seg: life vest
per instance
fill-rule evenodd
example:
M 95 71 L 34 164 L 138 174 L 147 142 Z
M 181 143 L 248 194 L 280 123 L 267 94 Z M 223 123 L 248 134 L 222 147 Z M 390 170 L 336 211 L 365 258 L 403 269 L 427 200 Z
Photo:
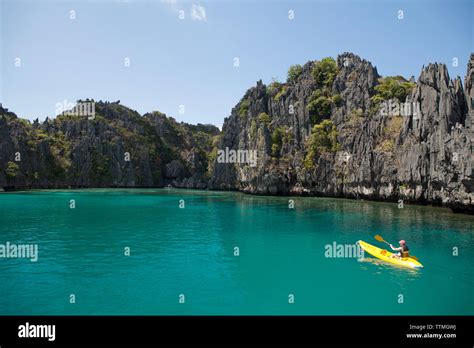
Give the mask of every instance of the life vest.
M 399 252 L 400 257 L 405 258 L 409 257 L 409 249 L 407 245 L 406 244 L 401 246 L 402 250 L 400 251 Z

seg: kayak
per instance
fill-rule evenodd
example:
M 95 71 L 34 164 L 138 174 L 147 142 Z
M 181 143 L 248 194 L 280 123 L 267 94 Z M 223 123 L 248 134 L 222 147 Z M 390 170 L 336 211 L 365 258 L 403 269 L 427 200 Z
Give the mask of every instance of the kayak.
M 410 257 L 406 258 L 401 258 L 391 257 L 392 253 L 388 251 L 369 244 L 360 240 L 357 242 L 361 248 L 366 252 L 373 256 L 389 263 L 404 267 L 413 268 L 423 268 L 423 265 L 415 259 Z

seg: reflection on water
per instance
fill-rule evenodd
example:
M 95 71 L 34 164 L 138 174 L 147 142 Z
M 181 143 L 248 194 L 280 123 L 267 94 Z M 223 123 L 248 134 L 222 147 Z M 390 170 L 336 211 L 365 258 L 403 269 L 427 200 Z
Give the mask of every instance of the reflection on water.
M 407 281 L 413 281 L 422 276 L 423 269 L 415 269 L 404 267 L 386 262 L 376 258 L 366 257 L 360 260 L 362 265 L 361 268 L 369 272 L 374 272 L 380 274 L 390 275 L 391 279 L 400 285 Z

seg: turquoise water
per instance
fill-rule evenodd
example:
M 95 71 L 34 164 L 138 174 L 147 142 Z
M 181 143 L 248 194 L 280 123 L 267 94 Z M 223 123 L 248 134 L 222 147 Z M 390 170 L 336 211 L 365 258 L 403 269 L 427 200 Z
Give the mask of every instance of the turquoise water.
M 453 214 L 448 209 L 407 205 L 399 210 L 396 204 L 321 198 L 294 198 L 295 209 L 288 209 L 288 197 L 257 197 L 238 193 L 160 189 L 120 190 L 104 190 L 35 191 L 0 194 L 0 243 L 37 243 L 40 257 L 36 263 L 26 259 L 0 258 L 0 315 L 111 314 L 310 314 L 334 315 L 395 314 L 424 315 L 474 314 L 474 243 L 474 216 Z M 325 257 L 325 245 L 334 243 L 349 244 L 361 239 L 378 246 L 384 247 L 372 237 L 380 233 L 385 239 L 394 243 L 402 238 L 408 241 L 412 254 L 417 256 L 426 267 L 421 270 L 404 269 L 384 264 L 367 255 L 365 259 Z M 185 304 L 179 303 L 179 294 L 185 294 Z M 453 256 L 453 247 L 459 247 L 459 256 Z M 75 210 L 69 207 L 71 198 L 76 202 Z M 236 245 L 240 250 L 240 256 L 233 256 Z M 126 247 L 130 247 L 130 256 L 123 255 Z M 75 304 L 70 303 L 70 293 L 75 295 Z M 294 294 L 294 303 L 289 304 L 289 294 Z M 185 205 L 183 210 L 178 205 L 182 198 Z M 403 295 L 403 303 L 399 303 L 399 295 Z

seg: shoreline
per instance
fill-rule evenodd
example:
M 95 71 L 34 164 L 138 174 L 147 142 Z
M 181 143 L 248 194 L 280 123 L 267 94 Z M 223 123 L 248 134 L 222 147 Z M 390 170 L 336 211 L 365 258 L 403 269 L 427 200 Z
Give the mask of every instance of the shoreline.
M 262 197 L 283 197 L 306 198 L 325 198 L 346 200 L 355 202 L 359 201 L 377 203 L 390 203 L 396 205 L 398 204 L 396 199 L 392 200 L 386 199 L 370 198 L 364 197 L 359 199 L 345 196 L 319 195 L 305 193 L 301 194 L 294 194 L 294 192 L 287 194 L 268 194 L 256 193 L 235 189 L 223 190 L 204 188 L 192 188 L 172 186 L 149 187 L 145 186 L 141 187 L 121 186 L 109 186 L 105 187 L 67 187 L 45 188 L 20 188 L 22 189 L 10 188 L 0 190 L 0 193 L 8 193 L 34 191 L 63 190 L 93 190 L 108 189 L 112 190 L 117 189 L 129 190 L 134 189 L 170 189 L 196 191 L 221 192 L 229 192 L 240 193 L 244 195 Z M 474 215 L 474 206 L 464 209 L 441 204 L 434 204 L 430 202 L 420 202 L 409 200 L 404 200 L 402 204 L 406 205 L 433 208 L 441 208 L 449 210 L 451 213 L 472 216 Z

